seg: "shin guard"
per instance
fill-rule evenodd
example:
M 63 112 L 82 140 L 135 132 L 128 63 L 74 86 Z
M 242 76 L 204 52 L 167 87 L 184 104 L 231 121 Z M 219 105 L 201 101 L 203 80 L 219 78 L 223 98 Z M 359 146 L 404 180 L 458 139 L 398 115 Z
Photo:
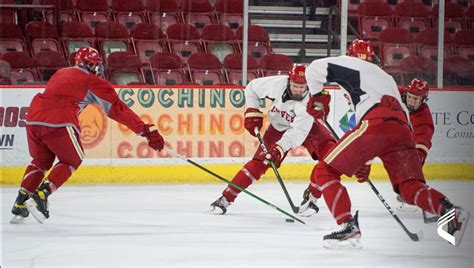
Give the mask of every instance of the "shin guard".
M 443 207 L 441 203 L 441 199 L 445 197 L 444 195 L 435 189 L 431 188 L 422 181 L 414 180 L 409 180 L 403 182 L 399 187 L 400 194 L 405 201 L 409 204 L 415 205 L 419 207 L 423 210 L 430 213 L 437 215 L 441 215 Z
M 251 185 L 254 181 L 258 180 L 264 174 L 269 167 L 263 163 L 264 162 L 253 159 L 246 164 L 245 164 L 243 168 L 235 175 L 231 182 L 235 184 L 244 189 Z M 223 196 L 230 202 L 232 203 L 240 192 L 240 190 L 230 185 L 223 191 Z

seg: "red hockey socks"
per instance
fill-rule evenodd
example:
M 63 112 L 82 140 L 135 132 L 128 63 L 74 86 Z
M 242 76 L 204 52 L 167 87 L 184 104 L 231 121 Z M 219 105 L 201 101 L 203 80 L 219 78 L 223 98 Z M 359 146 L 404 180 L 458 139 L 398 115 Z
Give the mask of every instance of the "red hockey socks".
M 50 187 L 55 189 L 50 189 L 51 193 L 55 191 L 58 188 L 65 182 L 67 181 L 70 176 L 74 173 L 76 169 L 72 166 L 59 162 L 53 168 L 48 177 L 49 181 L 55 186 Z
M 321 190 L 324 198 L 328 207 L 332 214 L 338 224 L 340 224 L 353 217 L 352 216 L 350 211 L 351 209 L 351 202 L 348 194 L 346 189 L 340 182 L 340 174 L 325 163 L 321 161 L 317 165 L 312 175 L 311 180 L 312 184 L 316 184 Z
M 269 167 L 261 161 L 256 160 L 252 160 L 245 164 L 244 166 L 235 176 L 231 182 L 235 184 L 244 189 L 251 185 L 254 181 L 258 180 L 264 174 Z M 240 192 L 240 190 L 230 185 L 223 191 L 223 196 L 230 202 L 234 202 L 235 199 Z
M 45 170 L 41 169 L 35 165 L 31 164 L 29 165 L 28 165 L 25 171 L 23 179 L 21 183 L 20 187 L 26 189 L 30 194 L 35 192 L 38 187 L 41 183 L 43 179 L 45 174 Z
M 403 199 L 409 204 L 415 205 L 428 212 L 437 215 L 441 215 L 443 207 L 444 206 L 440 203 L 441 199 L 445 197 L 444 195 L 435 189 L 431 188 L 422 181 L 414 180 L 409 180 L 402 183 L 399 187 L 400 194 Z

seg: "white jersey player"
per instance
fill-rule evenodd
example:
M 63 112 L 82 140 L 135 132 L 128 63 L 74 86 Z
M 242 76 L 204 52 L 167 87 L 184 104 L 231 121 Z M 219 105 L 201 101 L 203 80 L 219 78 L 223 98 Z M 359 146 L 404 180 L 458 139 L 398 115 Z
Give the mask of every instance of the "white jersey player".
M 232 183 L 245 189 L 264 174 L 268 168 L 268 160 L 272 160 L 278 168 L 288 151 L 303 144 L 312 156 L 320 154 L 318 147 L 327 147 L 324 145 L 335 143 L 327 130 L 320 124 L 315 123 L 313 117 L 307 111 L 307 103 L 310 98 L 305 77 L 306 65 L 295 64 L 290 71 L 288 76 L 284 75 L 266 77 L 255 79 L 249 83 L 245 90 L 246 106 L 244 126 L 252 136 L 256 136 L 255 129 L 261 130 L 263 123 L 263 114 L 259 109 L 261 99 L 270 99 L 272 104 L 268 111 L 268 117 L 270 124 L 263 136 L 263 140 L 269 152 L 266 156 L 259 147 L 251 160 L 234 176 Z M 211 204 L 210 213 L 223 214 L 227 211 L 227 207 L 232 203 L 241 191 L 230 184 L 223 192 L 221 197 Z M 313 211 L 318 211 L 317 206 Z M 307 138 L 311 130 L 312 134 Z

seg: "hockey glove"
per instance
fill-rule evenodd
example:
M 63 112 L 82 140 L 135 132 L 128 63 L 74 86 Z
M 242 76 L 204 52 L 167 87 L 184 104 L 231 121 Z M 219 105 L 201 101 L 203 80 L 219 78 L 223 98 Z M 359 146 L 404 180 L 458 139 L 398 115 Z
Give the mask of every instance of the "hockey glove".
M 354 176 L 358 179 L 356 180 L 360 183 L 366 182 L 369 176 L 371 168 L 371 165 L 364 164 L 355 171 Z
M 162 150 L 164 146 L 164 142 L 163 138 L 158 131 L 155 125 L 151 124 L 145 124 L 142 136 L 146 138 L 148 142 L 148 145 L 155 150 L 161 151 Z
M 280 146 L 276 144 L 272 146 L 269 151 L 265 156 L 266 160 L 272 161 L 274 162 L 276 167 L 280 167 L 282 161 L 285 154 L 285 153 L 281 147 L 281 146 Z
M 310 97 L 310 98 L 307 105 L 307 112 L 316 120 L 320 119 L 325 120 L 330 111 L 329 104 L 330 104 L 331 96 L 328 91 L 323 90 L 319 93 Z
M 253 136 L 255 137 L 255 128 L 256 126 L 259 130 L 262 128 L 263 124 L 263 114 L 260 110 L 253 108 L 247 108 L 244 115 L 245 119 L 244 120 L 244 126 L 249 133 Z

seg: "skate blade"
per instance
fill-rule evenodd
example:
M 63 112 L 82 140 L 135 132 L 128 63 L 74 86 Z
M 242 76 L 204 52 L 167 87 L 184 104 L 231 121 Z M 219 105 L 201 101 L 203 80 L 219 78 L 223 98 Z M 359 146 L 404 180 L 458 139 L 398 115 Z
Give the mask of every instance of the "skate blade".
M 470 214 L 469 212 L 466 212 L 466 215 L 463 215 L 463 219 L 462 223 L 461 230 L 456 233 L 455 236 L 456 245 L 454 246 L 458 247 L 461 243 L 464 233 L 467 227 L 468 222 Z
M 206 211 L 207 214 L 214 215 L 223 215 L 227 212 L 225 210 L 224 212 L 221 208 L 212 206 Z
M 30 198 L 31 199 L 26 200 L 24 203 L 27 209 L 30 213 L 38 222 L 42 224 L 45 222 L 47 218 L 36 208 L 36 204 L 34 200 Z
M 360 238 L 349 238 L 351 239 L 343 240 L 343 241 L 332 239 L 323 240 L 323 247 L 327 249 L 362 249 L 363 247 L 361 241 L 360 243 Z
M 20 224 L 24 222 L 26 218 L 27 217 L 25 217 L 18 215 L 13 215 L 10 221 L 10 224 Z

